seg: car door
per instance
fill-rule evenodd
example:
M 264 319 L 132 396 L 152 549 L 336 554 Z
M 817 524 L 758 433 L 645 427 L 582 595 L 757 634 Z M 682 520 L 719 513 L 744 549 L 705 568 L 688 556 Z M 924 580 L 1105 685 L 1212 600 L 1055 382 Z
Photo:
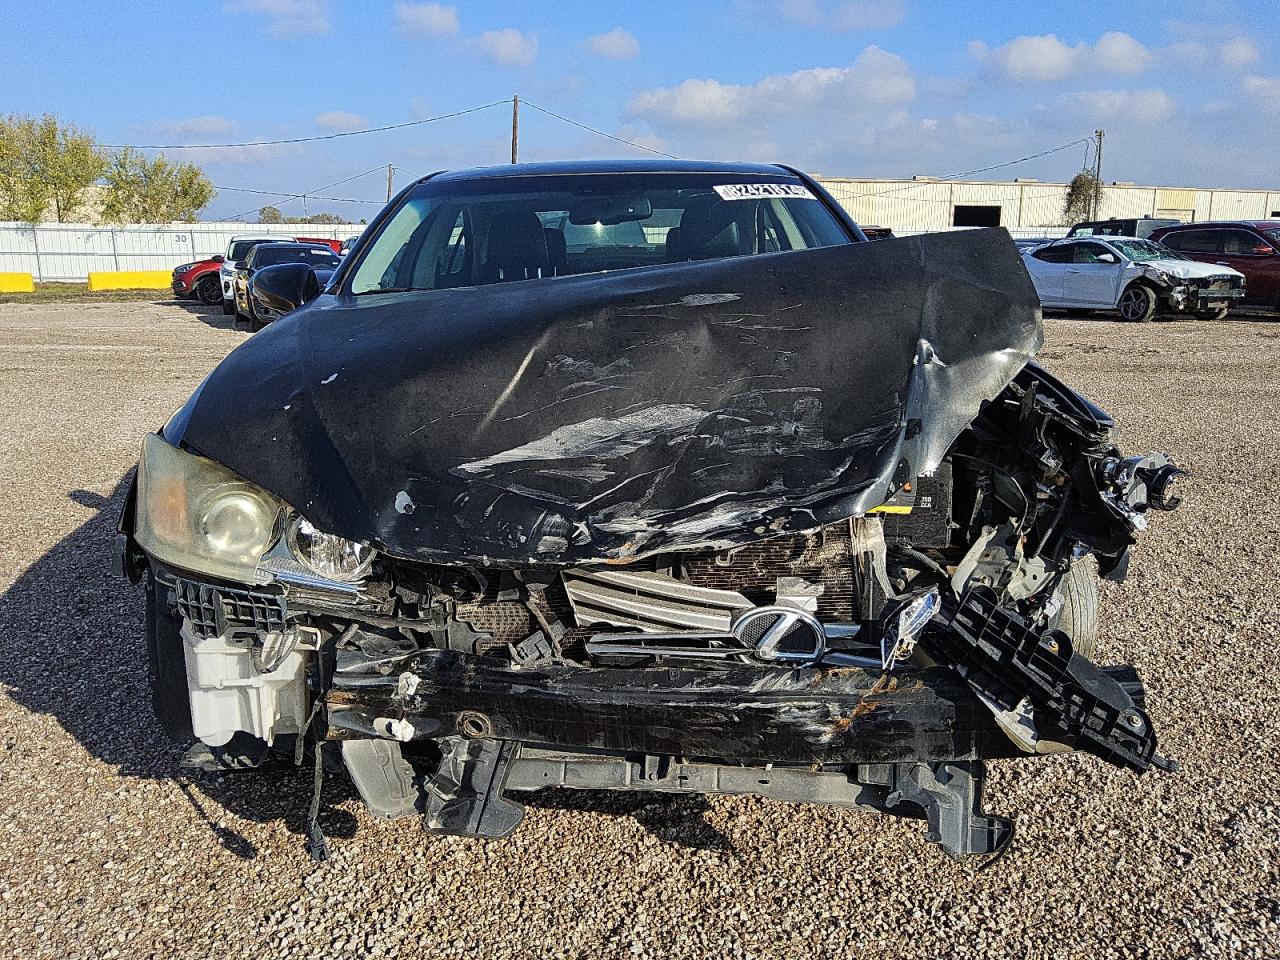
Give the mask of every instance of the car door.
M 1072 245 L 1071 262 L 1066 265 L 1063 301 L 1073 306 L 1109 308 L 1116 304 L 1120 287 L 1120 280 L 1126 261 L 1119 253 L 1106 244 L 1095 241 L 1082 241 Z
M 1277 258 L 1275 248 L 1259 234 L 1244 228 L 1226 228 L 1218 231 L 1220 238 L 1220 254 L 1214 262 L 1220 265 L 1230 266 L 1246 276 L 1246 297 L 1248 302 L 1271 305 L 1280 300 L 1280 262 Z
M 1025 256 L 1024 261 L 1035 287 L 1042 306 L 1062 306 L 1067 269 L 1071 260 L 1073 243 L 1055 243 L 1040 248 Z

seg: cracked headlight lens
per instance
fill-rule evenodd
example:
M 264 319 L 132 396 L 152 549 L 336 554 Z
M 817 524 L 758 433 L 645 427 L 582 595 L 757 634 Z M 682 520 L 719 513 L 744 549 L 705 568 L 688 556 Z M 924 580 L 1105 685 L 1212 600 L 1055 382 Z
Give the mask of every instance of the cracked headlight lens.
M 186 570 L 235 581 L 253 584 L 258 560 L 275 542 L 284 508 L 282 501 L 215 462 L 179 449 L 153 433 L 145 438 L 137 476 L 137 496 L 134 538 L 147 553 L 164 562 Z
M 305 518 L 297 517 L 288 525 L 287 543 L 294 558 L 317 575 L 336 581 L 351 582 L 362 579 L 369 571 L 376 553 L 372 547 L 336 535 L 320 531 Z

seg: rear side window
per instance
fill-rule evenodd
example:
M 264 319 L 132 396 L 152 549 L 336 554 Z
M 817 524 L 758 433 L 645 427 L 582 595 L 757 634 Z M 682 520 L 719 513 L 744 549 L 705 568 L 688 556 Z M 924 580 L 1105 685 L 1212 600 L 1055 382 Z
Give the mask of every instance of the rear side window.
M 1161 241 L 1165 246 L 1175 250 L 1194 253 L 1222 253 L 1220 235 L 1223 231 L 1208 229 L 1176 231 L 1163 237 Z
M 1073 249 L 1078 244 L 1059 244 L 1046 247 L 1032 253 L 1033 257 L 1047 263 L 1072 263 Z

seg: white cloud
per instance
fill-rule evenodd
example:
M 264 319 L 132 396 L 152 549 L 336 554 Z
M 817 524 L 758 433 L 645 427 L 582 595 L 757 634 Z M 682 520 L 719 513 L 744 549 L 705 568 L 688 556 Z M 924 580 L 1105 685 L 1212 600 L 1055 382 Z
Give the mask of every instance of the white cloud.
M 654 89 L 640 93 L 631 102 L 628 112 L 637 117 L 686 124 L 729 124 L 751 115 L 795 114 L 816 108 L 825 108 L 846 113 L 858 109 L 906 103 L 914 99 L 916 92 L 915 79 L 906 61 L 873 45 L 866 48 L 850 67 L 810 68 L 783 75 L 767 77 L 754 84 L 727 84 L 714 79 L 689 79 L 673 87 Z
M 1063 101 L 1067 108 L 1091 120 L 1122 120 L 1133 123 L 1156 123 L 1172 116 L 1176 108 L 1174 100 L 1159 87 L 1139 90 L 1105 89 L 1073 92 L 1063 95 Z
M 257 15 L 263 18 L 266 32 L 272 36 L 286 39 L 327 34 L 332 29 L 329 17 L 329 0 L 226 0 L 222 9 L 228 13 Z
M 155 120 L 138 125 L 141 129 L 178 140 L 207 139 L 224 137 L 232 133 L 236 128 L 236 124 L 226 117 L 214 115 L 204 115 L 195 117 Z
M 740 0 L 739 6 L 755 17 L 775 20 L 778 14 L 791 21 L 806 27 L 834 30 L 841 32 L 861 32 L 888 29 L 903 21 L 906 15 L 905 0 L 837 0 L 831 3 L 824 0 Z
M 1242 88 L 1246 94 L 1258 101 L 1258 105 L 1269 112 L 1280 112 L 1280 77 L 1254 75 L 1246 75 L 1242 80 Z
M 365 117 L 354 113 L 337 110 L 320 113 L 315 119 L 315 123 L 318 127 L 324 130 L 336 132 L 343 132 L 364 129 L 369 126 L 368 122 Z
M 403 37 L 410 39 L 427 39 L 455 35 L 459 30 L 458 12 L 455 7 L 434 3 L 413 3 L 401 1 L 394 7 L 394 16 L 397 32 Z
M 1016 37 L 1007 43 L 993 48 L 981 41 L 973 41 L 967 46 L 971 55 L 989 67 L 1015 81 L 1052 81 L 1062 79 L 1073 74 L 1094 71 L 1117 74 L 1140 73 L 1151 66 L 1155 56 L 1145 46 L 1126 33 L 1112 31 L 1102 34 L 1094 44 L 1086 42 L 1069 45 L 1053 34 L 1034 36 L 1025 35 Z
M 501 30 L 483 32 L 479 39 L 481 47 L 490 60 L 503 66 L 528 66 L 535 60 L 538 48 L 538 41 L 536 36 L 523 33 L 513 28 L 506 28 Z
M 1260 52 L 1255 44 L 1249 39 L 1242 37 L 1237 37 L 1222 45 L 1219 52 L 1224 63 L 1231 68 L 1239 69 L 1256 61 L 1260 58 Z
M 586 47 L 592 52 L 599 56 L 611 59 L 634 59 L 639 55 L 640 47 L 638 40 L 630 33 L 620 26 L 608 32 L 590 37 L 585 42 Z

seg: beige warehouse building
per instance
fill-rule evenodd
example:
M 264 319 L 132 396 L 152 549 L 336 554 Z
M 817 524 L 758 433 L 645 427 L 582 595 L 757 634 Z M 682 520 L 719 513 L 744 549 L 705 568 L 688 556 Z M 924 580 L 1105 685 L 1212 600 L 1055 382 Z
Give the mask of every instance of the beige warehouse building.
M 1025 179 L 1006 181 L 965 181 L 918 177 L 902 180 L 825 177 L 816 177 L 859 223 L 887 226 L 899 233 L 934 231 L 960 226 L 1002 226 L 1017 234 L 1062 230 L 1067 184 Z M 1212 188 L 1148 186 L 1116 181 L 1102 188 L 1101 218 L 1155 216 L 1186 220 L 1280 218 L 1280 190 L 1243 190 Z

